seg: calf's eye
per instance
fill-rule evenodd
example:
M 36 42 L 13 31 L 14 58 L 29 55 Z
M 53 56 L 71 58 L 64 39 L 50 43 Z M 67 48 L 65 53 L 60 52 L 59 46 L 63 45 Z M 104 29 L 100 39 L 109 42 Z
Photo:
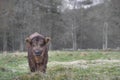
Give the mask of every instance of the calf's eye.
M 35 44 L 31 45 L 34 47 L 35 47 Z

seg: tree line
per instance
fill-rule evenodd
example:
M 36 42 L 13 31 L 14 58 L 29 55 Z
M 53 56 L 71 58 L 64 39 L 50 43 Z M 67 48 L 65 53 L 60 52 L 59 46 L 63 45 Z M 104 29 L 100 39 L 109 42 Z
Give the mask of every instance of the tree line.
M 38 32 L 46 36 L 50 36 L 52 40 L 51 39 L 50 49 L 53 50 L 60 50 L 69 49 L 73 50 L 84 49 L 107 49 L 109 48 L 116 49 L 120 47 L 120 4 L 119 6 L 120 1 L 118 0 L 105 0 L 104 1 L 103 3 L 85 8 L 82 6 L 92 5 L 94 0 L 85 0 L 82 2 L 80 2 L 76 0 L 68 0 L 71 5 L 73 6 L 72 9 L 64 7 L 68 4 L 64 2 L 67 0 L 15 0 L 0 0 L 0 51 L 24 51 L 25 49 L 25 38 L 31 34 L 35 32 Z M 102 0 L 98 0 L 102 2 L 103 0 Z

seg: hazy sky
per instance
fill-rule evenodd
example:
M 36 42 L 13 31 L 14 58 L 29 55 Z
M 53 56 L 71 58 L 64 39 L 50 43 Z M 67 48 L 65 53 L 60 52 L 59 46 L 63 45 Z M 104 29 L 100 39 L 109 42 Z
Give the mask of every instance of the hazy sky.
M 64 9 L 63 7 L 64 11 L 66 9 L 73 9 L 74 2 L 76 1 L 78 2 L 76 3 L 81 2 L 86 0 L 74 0 L 68 1 L 70 0 L 65 0 L 63 1 L 63 5 Z M 92 0 L 93 2 L 93 4 L 89 5 L 80 5 L 85 8 L 89 8 L 89 7 L 97 5 L 104 2 L 102 1 L 104 0 Z M 80 8 L 80 6 L 76 4 L 76 8 Z

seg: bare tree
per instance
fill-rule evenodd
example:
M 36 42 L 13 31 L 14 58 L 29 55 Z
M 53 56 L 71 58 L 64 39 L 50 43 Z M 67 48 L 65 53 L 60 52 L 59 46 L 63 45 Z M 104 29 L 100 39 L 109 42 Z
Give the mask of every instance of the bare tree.
M 73 50 L 77 50 L 77 36 L 76 32 L 77 26 L 74 24 L 76 24 L 76 20 L 74 19 L 76 19 L 75 10 L 77 6 L 77 0 L 75 0 L 73 6 L 73 12 L 74 10 L 73 15 L 72 22 L 73 20 L 72 25 L 72 38 Z
M 106 50 L 108 47 L 108 29 L 109 23 L 108 25 L 108 20 L 110 16 L 109 9 L 110 11 L 109 7 L 109 3 L 108 0 L 106 0 L 104 3 L 105 6 L 104 17 L 105 15 L 104 20 L 103 33 L 103 50 Z

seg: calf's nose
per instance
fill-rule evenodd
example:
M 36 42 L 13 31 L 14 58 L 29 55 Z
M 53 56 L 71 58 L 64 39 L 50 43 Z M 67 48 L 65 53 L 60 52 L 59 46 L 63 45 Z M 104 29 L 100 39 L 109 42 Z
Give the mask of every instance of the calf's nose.
M 38 50 L 36 50 L 35 53 L 36 56 L 40 56 L 42 53 L 42 51 Z

